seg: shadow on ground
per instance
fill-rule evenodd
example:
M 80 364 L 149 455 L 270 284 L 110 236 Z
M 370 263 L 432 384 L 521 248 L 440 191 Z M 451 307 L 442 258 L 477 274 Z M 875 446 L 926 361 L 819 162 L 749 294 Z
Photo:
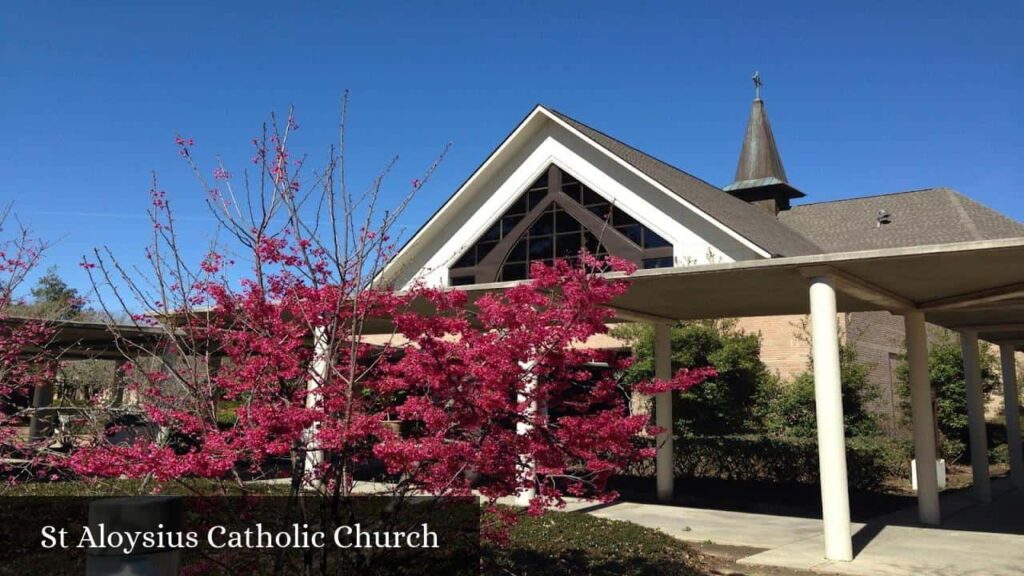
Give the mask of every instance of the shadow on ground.
M 713 479 L 678 479 L 675 488 L 676 498 L 670 503 L 659 502 L 654 492 L 652 478 L 620 477 L 613 480 L 613 488 L 619 491 L 623 502 L 652 504 L 817 519 L 822 518 L 819 485 L 762 483 Z M 1007 497 L 997 497 L 992 504 L 979 504 L 973 500 L 968 487 L 947 490 L 942 493 L 943 511 L 942 529 L 1024 535 L 1024 492 Z M 850 494 L 851 521 L 868 524 L 854 536 L 854 548 L 862 548 L 886 526 L 901 526 L 920 527 L 916 511 L 916 496 L 852 490 Z M 993 486 L 1007 486 L 1008 482 L 1000 476 L 993 476 Z

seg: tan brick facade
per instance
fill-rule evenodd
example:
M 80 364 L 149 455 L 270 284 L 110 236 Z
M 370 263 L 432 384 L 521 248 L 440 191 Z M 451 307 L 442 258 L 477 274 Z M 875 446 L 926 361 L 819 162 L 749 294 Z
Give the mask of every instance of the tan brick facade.
M 868 366 L 870 380 L 878 387 L 878 398 L 871 408 L 880 416 L 880 423 L 889 433 L 900 434 L 907 432 L 901 413 L 901 399 L 897 381 L 898 370 L 905 353 L 905 337 L 903 317 L 883 311 L 838 314 L 838 320 L 842 341 L 856 348 L 860 361 Z M 761 336 L 761 360 L 785 383 L 808 368 L 810 356 L 809 316 L 805 315 L 741 318 L 736 320 L 736 329 Z M 987 401 L 988 416 L 993 419 L 1000 419 L 1002 412 L 1002 392 L 998 387 Z M 586 344 L 598 348 L 627 348 L 629 343 L 607 336 L 603 336 Z M 649 398 L 637 398 L 636 412 L 649 412 Z M 1024 379 L 1024 353 L 1018 353 L 1019 378 Z M 928 324 L 929 340 L 945 329 Z M 988 343 L 994 354 L 998 354 L 998 348 Z
M 886 312 L 841 313 L 838 319 L 842 340 L 856 349 L 860 358 L 870 369 L 869 379 L 878 387 L 879 397 L 872 407 L 881 417 L 881 423 L 892 432 L 900 427 L 899 408 L 900 401 L 896 383 L 897 368 L 904 352 L 904 334 L 902 318 Z M 784 381 L 791 379 L 808 368 L 810 355 L 810 342 L 806 315 L 744 318 L 738 320 L 737 327 L 747 332 L 760 334 L 762 341 L 761 360 Z
M 881 312 L 864 312 L 847 314 L 847 342 L 854 347 L 858 354 L 859 360 L 869 367 L 869 379 L 877 386 L 878 396 L 872 408 L 880 417 L 880 424 L 892 433 L 901 428 L 901 398 L 897 383 L 897 374 L 905 352 L 905 334 L 903 318 L 881 310 Z
M 783 380 L 788 380 L 806 369 L 810 353 L 809 335 L 806 315 L 789 315 L 782 316 L 741 318 L 737 320 L 737 329 L 761 336 L 761 360 Z
M 856 349 L 860 360 L 870 368 L 869 378 L 878 388 L 879 396 L 872 408 L 880 417 L 880 422 L 889 433 L 905 432 L 900 410 L 901 399 L 897 381 L 898 369 L 905 353 L 905 331 L 902 317 L 883 311 L 840 314 L 839 319 L 842 340 Z M 810 355 L 809 334 L 807 328 L 807 315 L 743 318 L 737 321 L 738 328 L 750 333 L 760 333 L 762 339 L 761 357 L 763 362 L 784 381 L 791 379 L 807 368 Z M 997 388 L 987 402 L 988 417 L 996 419 L 1002 414 L 1002 390 Z M 928 324 L 929 340 L 944 329 Z M 999 354 L 996 345 L 983 343 L 991 348 L 993 354 Z M 1024 353 L 1017 353 L 1018 363 L 1024 363 Z

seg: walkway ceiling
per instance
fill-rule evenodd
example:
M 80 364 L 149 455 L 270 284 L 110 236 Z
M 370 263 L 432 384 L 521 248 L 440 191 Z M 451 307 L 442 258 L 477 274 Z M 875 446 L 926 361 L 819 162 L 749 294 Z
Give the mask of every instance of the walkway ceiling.
M 631 290 L 614 303 L 623 320 L 659 321 L 801 314 L 809 313 L 808 277 L 832 273 L 837 279 L 837 307 L 840 312 L 886 310 L 897 313 L 902 309 L 923 309 L 928 321 L 951 329 L 977 329 L 982 340 L 1016 342 L 1024 350 L 1024 238 L 780 258 L 638 271 L 631 277 Z M 507 288 L 512 282 L 467 287 L 471 300 L 482 294 Z
M 975 330 L 984 341 L 1013 343 L 1024 351 L 1024 238 L 1007 239 L 769 259 L 638 271 L 630 277 L 631 289 L 613 303 L 620 321 L 664 321 L 802 314 L 809 313 L 808 277 L 830 275 L 836 279 L 837 309 L 841 312 L 923 310 L 929 322 L 955 330 Z M 61 350 L 63 358 L 122 359 L 122 349 L 135 349 L 156 343 L 163 335 L 162 329 L 127 326 L 112 328 L 102 323 L 59 322 L 57 334 L 49 348 Z M 464 287 L 471 302 L 483 294 L 504 290 L 515 284 L 509 282 Z M 393 329 L 389 319 L 369 319 L 364 328 L 366 334 L 386 334 Z

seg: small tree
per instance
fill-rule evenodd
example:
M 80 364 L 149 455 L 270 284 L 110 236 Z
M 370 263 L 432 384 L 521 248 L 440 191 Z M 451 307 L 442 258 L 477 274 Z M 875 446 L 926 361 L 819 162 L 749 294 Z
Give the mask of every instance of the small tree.
M 386 170 L 363 195 L 352 195 L 344 180 L 342 146 L 329 150 L 327 165 L 311 173 L 288 147 L 297 125 L 291 113 L 283 123 L 273 121 L 254 142 L 256 174 L 243 174 L 239 185 L 222 164 L 212 169 L 212 181 L 196 163 L 194 141 L 178 137 L 180 151 L 201 183 L 230 244 L 215 245 L 200 264 L 183 258 L 170 201 L 154 184 L 152 198 L 153 241 L 147 251 L 152 270 L 144 277 L 121 266 L 110 250 L 100 250 L 84 265 L 97 284 L 110 285 L 116 304 L 127 308 L 136 324 L 164 331 L 160 344 L 128 349 L 147 416 L 165 432 L 124 446 L 98 439 L 72 456 L 71 466 L 81 474 L 151 478 L 187 482 L 200 477 L 245 488 L 244 479 L 288 476 L 293 495 L 322 498 L 333 506 L 353 492 L 370 462 L 381 461 L 389 476 L 387 494 L 398 500 L 412 494 L 465 495 L 475 488 L 490 501 L 533 490 L 532 512 L 559 504 L 565 494 L 610 499 L 606 484 L 610 474 L 653 452 L 634 443 L 634 436 L 649 431 L 646 419 L 627 413 L 628 398 L 616 378 L 617 359 L 575 345 L 604 330 L 613 312 L 607 304 L 629 287 L 625 277 L 606 277 L 602 272 L 618 271 L 627 276 L 633 269 L 624 262 L 581 254 L 579 267 L 560 260 L 552 266 L 534 265 L 530 282 L 467 302 L 466 292 L 417 286 L 401 291 L 378 280 L 380 272 L 393 253 L 397 215 L 434 169 L 415 180 L 397 210 L 381 212 L 377 203 Z M 681 370 L 671 380 L 639 383 L 634 387 L 644 393 L 686 389 L 703 380 L 706 372 Z M 375 325 L 386 328 L 383 340 L 368 341 Z M 586 368 L 607 361 L 612 369 L 596 373 Z M 224 404 L 238 407 L 225 423 Z
M 55 373 L 55 354 L 50 354 L 45 348 L 53 336 L 53 329 L 46 322 L 21 318 L 15 313 L 25 305 L 18 293 L 28 275 L 38 266 L 47 245 L 33 236 L 26 228 L 20 227 L 12 233 L 5 225 L 9 223 L 10 206 L 0 210 L 0 279 L 0 479 L 0 487 L 9 485 L 13 481 L 49 477 L 52 453 L 46 440 L 32 435 L 22 435 L 19 430 L 35 418 L 42 418 L 33 408 L 33 398 L 37 390 L 52 383 Z
M 681 433 L 732 434 L 748 431 L 758 426 L 752 420 L 754 407 L 759 390 L 772 384 L 775 378 L 760 359 L 760 337 L 755 334 L 748 334 L 736 329 L 734 321 L 724 320 L 679 322 L 671 328 L 672 362 L 673 369 L 698 366 L 712 366 L 717 372 L 701 385 L 678 395 L 673 401 L 676 430 Z M 652 328 L 645 325 L 628 325 L 614 329 L 614 335 L 630 342 L 635 362 L 626 371 L 626 382 L 641 382 L 654 378 L 654 337 Z
M 58 273 L 57 268 L 54 266 L 47 269 L 46 273 L 38 279 L 35 286 L 31 289 L 32 301 L 26 308 L 27 314 L 40 318 L 58 320 L 76 320 L 82 316 L 85 306 L 85 300 L 76 289 L 69 286 Z
M 809 362 L 807 369 L 795 377 L 792 381 L 764 388 L 758 403 L 759 418 L 767 432 L 780 436 L 801 437 L 814 437 L 816 433 L 815 389 L 813 372 Z M 880 434 L 881 430 L 876 417 L 870 410 L 869 405 L 879 397 L 878 389 L 869 379 L 870 368 L 860 360 L 854 347 L 842 343 L 839 355 L 845 429 L 847 436 L 867 436 Z
M 936 424 L 944 440 L 942 448 L 943 456 L 953 462 L 969 451 L 969 430 L 962 348 L 959 341 L 950 331 L 942 330 L 930 342 L 928 355 L 929 379 L 934 396 L 937 420 Z M 979 353 L 982 390 L 986 395 L 999 385 L 998 358 L 987 346 L 981 346 Z M 910 411 L 909 368 L 904 364 L 899 367 L 897 377 L 903 413 L 908 420 Z

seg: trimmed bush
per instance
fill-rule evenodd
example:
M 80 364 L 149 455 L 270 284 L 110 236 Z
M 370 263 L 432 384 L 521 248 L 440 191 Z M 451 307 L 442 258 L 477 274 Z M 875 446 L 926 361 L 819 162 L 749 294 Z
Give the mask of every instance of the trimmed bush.
M 817 484 L 820 476 L 817 443 L 813 438 L 784 438 L 753 435 L 731 435 L 727 436 L 691 436 L 677 437 L 675 441 L 675 475 L 680 478 L 711 478 L 735 481 L 787 484 Z M 862 490 L 875 490 L 888 478 L 909 478 L 909 464 L 912 457 L 912 446 L 882 435 L 847 438 L 847 464 L 850 486 Z M 630 471 L 634 475 L 648 476 L 654 473 L 653 463 Z

